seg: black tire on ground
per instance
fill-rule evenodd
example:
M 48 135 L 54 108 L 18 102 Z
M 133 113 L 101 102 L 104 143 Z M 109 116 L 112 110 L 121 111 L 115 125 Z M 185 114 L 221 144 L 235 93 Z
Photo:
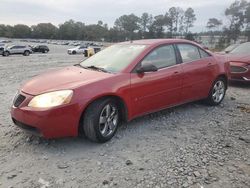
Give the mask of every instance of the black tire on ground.
M 7 51 L 4 51 L 2 55 L 5 56 L 9 56 L 11 54 Z
M 208 105 L 213 106 L 219 105 L 223 100 L 224 98 L 226 93 L 226 89 L 227 87 L 225 78 L 221 77 L 218 78 L 214 81 L 210 90 L 209 95 L 205 101 Z M 221 89 L 216 89 L 219 88 Z M 217 94 L 216 92 L 217 90 Z
M 76 53 L 76 51 L 74 51 L 71 53 L 75 55 Z
M 25 50 L 23 55 L 25 56 L 29 56 L 30 54 L 30 52 L 26 50 L 26 52 Z
M 81 125 L 84 132 L 84 135 L 90 140 L 96 142 L 102 143 L 106 142 L 112 138 L 115 134 L 117 130 L 120 120 L 120 110 L 117 105 L 116 101 L 111 98 L 107 98 L 105 99 L 101 99 L 94 102 L 87 108 L 84 114 L 82 125 Z M 107 122 L 107 127 L 109 127 L 108 120 L 110 118 L 105 119 L 106 124 L 100 124 L 101 120 L 101 117 L 105 117 L 106 116 L 102 116 L 108 105 L 110 105 L 112 111 L 109 112 L 113 112 L 113 110 L 115 107 L 117 116 L 116 115 L 117 121 L 116 126 L 113 127 L 113 129 L 107 129 L 111 130 L 110 134 L 107 134 L 107 136 L 103 136 L 105 135 L 101 131 L 105 129 L 101 127 L 105 127 Z

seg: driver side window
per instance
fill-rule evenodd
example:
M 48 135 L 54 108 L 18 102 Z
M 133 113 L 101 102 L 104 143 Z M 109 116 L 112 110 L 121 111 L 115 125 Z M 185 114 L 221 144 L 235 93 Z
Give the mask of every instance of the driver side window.
M 147 64 L 149 63 L 155 66 L 159 69 L 171 66 L 176 64 L 176 58 L 175 51 L 173 45 L 164 45 L 166 46 L 162 46 L 155 49 L 148 54 L 141 63 L 141 65 Z

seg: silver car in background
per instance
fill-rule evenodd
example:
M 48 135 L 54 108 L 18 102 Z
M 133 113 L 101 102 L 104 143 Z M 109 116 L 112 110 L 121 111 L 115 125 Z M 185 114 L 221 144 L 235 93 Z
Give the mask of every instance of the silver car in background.
M 29 46 L 21 45 L 13 45 L 5 47 L 3 52 L 2 53 L 3 56 L 8 56 L 14 54 L 21 54 L 25 56 L 29 56 L 32 52 L 31 48 Z

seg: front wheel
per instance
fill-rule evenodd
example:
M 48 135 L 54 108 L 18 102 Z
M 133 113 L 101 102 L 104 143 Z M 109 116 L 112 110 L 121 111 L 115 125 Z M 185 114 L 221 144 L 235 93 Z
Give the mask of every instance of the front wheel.
M 3 56 L 9 56 L 11 54 L 7 51 L 4 51 L 3 54 Z
M 218 80 L 217 78 L 213 84 L 208 97 L 206 100 L 208 104 L 213 106 L 218 105 L 222 102 L 225 96 L 226 90 L 226 83 L 224 78 L 218 78 Z
M 98 100 L 92 103 L 87 109 L 84 116 L 83 121 L 83 128 L 85 136 L 92 141 L 103 143 L 106 142 L 112 138 L 115 134 L 117 130 L 120 119 L 120 115 L 118 106 L 116 102 L 112 99 L 107 98 L 109 99 L 104 99 Z

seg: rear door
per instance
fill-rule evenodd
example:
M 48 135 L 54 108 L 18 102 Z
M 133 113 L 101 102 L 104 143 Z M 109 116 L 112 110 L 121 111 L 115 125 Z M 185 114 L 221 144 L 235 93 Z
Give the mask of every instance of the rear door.
M 181 66 L 177 63 L 175 47 L 172 45 L 165 45 L 156 48 L 147 55 L 144 58 L 137 66 L 138 67 L 144 64 L 150 63 L 157 67 L 158 71 L 154 72 L 150 72 L 139 74 L 135 72 L 131 73 L 131 98 L 133 109 L 132 115 L 135 116 L 154 111 L 165 108 L 173 105 L 179 103 L 181 90 Z
M 190 44 L 177 44 L 178 49 L 182 60 L 183 80 L 182 101 L 190 101 L 207 97 L 209 91 L 212 83 L 214 79 L 214 70 L 216 67 L 216 63 L 213 57 L 209 54 L 200 48 L 194 45 Z

